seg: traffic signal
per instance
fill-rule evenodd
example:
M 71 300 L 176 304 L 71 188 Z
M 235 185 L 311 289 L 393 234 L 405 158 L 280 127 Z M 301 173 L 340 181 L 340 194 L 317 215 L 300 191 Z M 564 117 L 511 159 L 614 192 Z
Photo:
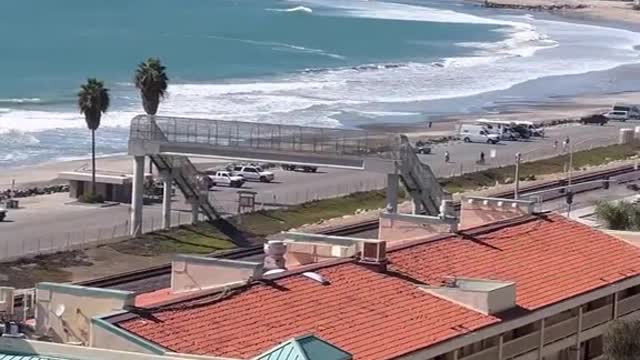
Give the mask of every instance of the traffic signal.
M 566 204 L 571 205 L 573 202 L 573 198 L 574 194 L 571 189 L 566 192 Z

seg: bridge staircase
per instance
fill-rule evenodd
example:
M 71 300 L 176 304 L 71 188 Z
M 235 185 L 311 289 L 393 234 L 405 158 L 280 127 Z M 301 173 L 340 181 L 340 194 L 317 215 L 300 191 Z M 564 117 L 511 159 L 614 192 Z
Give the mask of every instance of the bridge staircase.
M 222 218 L 220 214 L 210 201 L 208 191 L 201 191 L 205 185 L 201 183 L 201 175 L 187 156 L 159 154 L 150 154 L 150 159 L 160 172 L 168 172 L 172 174 L 174 181 L 189 203 L 195 203 L 199 205 L 200 209 L 209 220 L 212 221 Z M 153 133 L 157 140 L 164 141 L 168 141 L 162 130 L 154 122 L 150 122 L 150 126 L 155 127 Z
M 398 156 L 398 168 L 401 182 L 409 193 L 416 205 L 416 213 L 423 211 L 428 215 L 437 217 L 440 213 L 440 208 L 442 200 L 446 200 L 450 197 L 440 185 L 435 175 L 429 166 L 421 162 L 416 153 L 409 140 L 406 135 L 401 135 Z

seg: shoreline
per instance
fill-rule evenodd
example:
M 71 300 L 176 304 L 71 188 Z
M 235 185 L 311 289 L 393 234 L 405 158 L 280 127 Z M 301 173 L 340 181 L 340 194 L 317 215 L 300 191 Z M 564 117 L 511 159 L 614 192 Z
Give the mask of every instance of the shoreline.
M 572 20 L 578 20 L 603 23 L 624 24 L 633 26 L 637 29 L 640 25 L 640 10 L 634 10 L 634 1 L 610 0 L 485 0 L 465 0 L 470 3 L 482 6 L 487 9 L 544 12 L 562 17 Z

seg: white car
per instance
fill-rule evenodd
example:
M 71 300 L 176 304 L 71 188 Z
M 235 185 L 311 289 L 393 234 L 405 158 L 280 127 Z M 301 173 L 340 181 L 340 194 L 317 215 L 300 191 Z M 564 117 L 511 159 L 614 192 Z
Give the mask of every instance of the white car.
M 606 117 L 610 120 L 615 120 L 623 122 L 629 120 L 630 116 L 629 117 L 629 112 L 625 111 L 610 111 L 603 115 Z
M 219 184 L 223 184 L 232 187 L 239 188 L 244 184 L 245 180 L 242 176 L 236 176 L 231 173 L 227 171 L 219 171 L 214 174 L 208 176 L 210 181 L 209 183 L 210 187 L 215 186 Z
M 241 176 L 247 181 L 251 181 L 270 182 L 274 180 L 275 176 L 272 172 L 268 171 L 264 171 L 261 167 L 257 166 L 235 166 L 233 169 L 232 174 L 236 176 Z

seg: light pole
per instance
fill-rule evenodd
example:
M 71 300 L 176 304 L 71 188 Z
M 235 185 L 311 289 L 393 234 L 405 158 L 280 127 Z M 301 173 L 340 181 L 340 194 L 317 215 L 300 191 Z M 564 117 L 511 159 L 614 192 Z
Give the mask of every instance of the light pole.
M 567 209 L 567 217 L 571 218 L 570 217 L 573 200 L 573 193 L 571 187 L 572 183 L 573 161 L 574 146 L 585 142 L 590 139 L 584 139 L 576 144 L 570 141 L 569 148 L 569 165 L 567 183 L 566 197 L 566 202 L 568 206 Z
M 519 170 L 521 159 L 521 154 L 522 153 L 518 152 L 515 155 L 515 181 L 514 196 L 514 200 L 518 200 L 519 196 Z

